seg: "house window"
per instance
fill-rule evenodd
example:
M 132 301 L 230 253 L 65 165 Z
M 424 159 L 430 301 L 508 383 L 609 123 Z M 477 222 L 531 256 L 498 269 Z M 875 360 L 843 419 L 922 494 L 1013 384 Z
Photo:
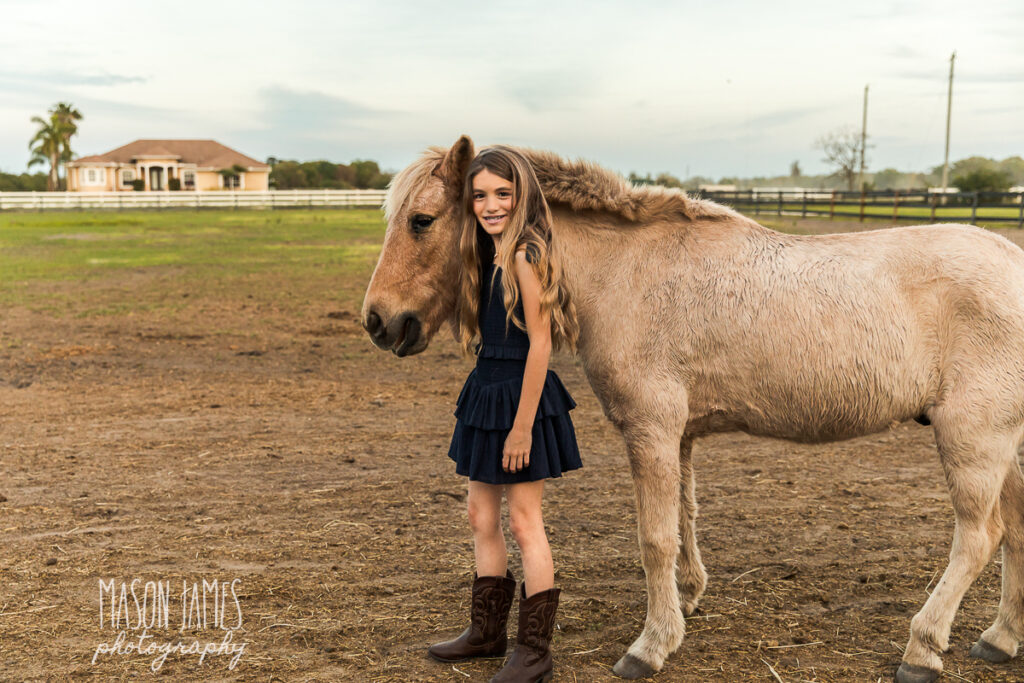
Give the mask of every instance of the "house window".
M 103 181 L 101 174 L 101 169 L 91 168 L 86 168 L 84 184 L 93 185 L 101 184 Z
M 224 176 L 224 185 L 225 189 L 236 189 L 240 187 L 240 176 L 235 174 Z
M 121 186 L 131 186 L 135 178 L 134 170 L 130 169 L 121 171 Z
M 195 190 L 195 172 L 187 170 L 183 172 L 183 189 L 188 190 Z

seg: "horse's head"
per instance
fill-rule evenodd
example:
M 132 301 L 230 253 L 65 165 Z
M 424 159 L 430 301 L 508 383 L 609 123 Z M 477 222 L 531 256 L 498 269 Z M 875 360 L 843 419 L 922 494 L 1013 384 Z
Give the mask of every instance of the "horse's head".
M 449 150 L 431 148 L 419 159 L 396 175 L 390 184 L 385 204 L 387 223 L 382 250 L 365 296 L 360 319 L 375 345 L 400 357 L 422 352 L 445 320 L 454 325 L 459 279 L 459 202 L 466 170 L 474 155 L 473 142 L 463 135 Z

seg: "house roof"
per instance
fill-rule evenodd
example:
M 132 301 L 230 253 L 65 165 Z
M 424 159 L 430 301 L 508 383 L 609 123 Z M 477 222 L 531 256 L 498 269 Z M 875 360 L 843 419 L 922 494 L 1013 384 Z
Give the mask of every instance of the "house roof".
M 270 169 L 268 165 L 256 160 L 213 140 L 168 140 L 148 139 L 135 141 L 106 153 L 78 158 L 71 163 L 76 166 L 85 163 L 131 163 L 134 159 L 150 157 L 175 158 L 182 162 L 194 164 L 199 167 L 227 168 L 237 164 L 247 168 Z

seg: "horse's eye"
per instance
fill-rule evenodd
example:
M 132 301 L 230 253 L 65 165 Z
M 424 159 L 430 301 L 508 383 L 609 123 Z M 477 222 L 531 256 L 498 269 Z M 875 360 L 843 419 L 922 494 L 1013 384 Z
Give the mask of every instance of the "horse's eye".
M 421 235 L 431 226 L 434 221 L 434 217 L 423 214 L 416 214 L 411 218 L 410 223 L 412 231 L 415 235 Z

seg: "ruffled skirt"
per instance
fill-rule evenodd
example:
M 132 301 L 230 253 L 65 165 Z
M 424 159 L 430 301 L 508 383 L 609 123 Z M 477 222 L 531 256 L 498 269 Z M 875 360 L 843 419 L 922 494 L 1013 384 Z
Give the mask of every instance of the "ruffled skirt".
M 509 484 L 558 477 L 564 472 L 583 467 L 569 411 L 577 405 L 556 374 L 548 370 L 532 430 L 532 441 L 528 467 L 516 473 L 505 472 L 502 468 L 504 443 L 514 422 L 521 392 L 525 360 L 478 358 L 477 366 L 469 375 L 458 398 L 455 413 L 457 420 L 448 455 L 456 464 L 456 472 L 473 480 L 493 484 Z

